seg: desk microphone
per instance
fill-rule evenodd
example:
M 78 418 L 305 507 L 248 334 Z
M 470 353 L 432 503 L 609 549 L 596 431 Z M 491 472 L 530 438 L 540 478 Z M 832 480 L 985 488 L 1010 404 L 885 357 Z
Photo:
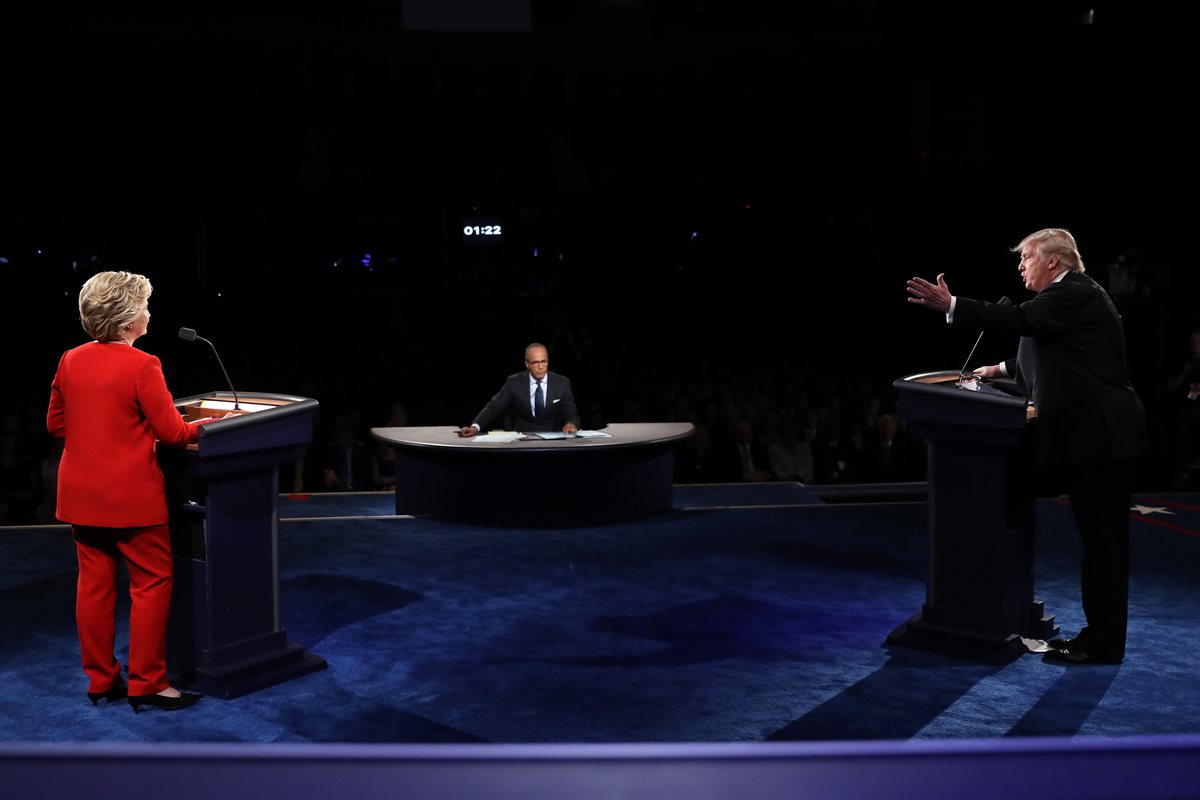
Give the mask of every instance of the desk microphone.
M 178 333 L 179 338 L 188 341 L 193 341 L 198 340 L 207 344 L 213 352 L 224 375 L 232 393 L 234 398 L 234 406 L 235 410 L 240 410 L 237 395 L 232 383 L 221 361 L 214 345 L 208 340 L 203 337 L 198 336 L 195 330 L 187 327 L 181 327 Z
M 966 380 L 968 376 L 966 374 L 966 369 L 978 346 L 982 338 L 984 331 L 981 331 L 960 372 L 960 380 Z M 1002 306 L 1012 305 L 1010 299 L 1006 296 L 999 298 L 997 305 Z

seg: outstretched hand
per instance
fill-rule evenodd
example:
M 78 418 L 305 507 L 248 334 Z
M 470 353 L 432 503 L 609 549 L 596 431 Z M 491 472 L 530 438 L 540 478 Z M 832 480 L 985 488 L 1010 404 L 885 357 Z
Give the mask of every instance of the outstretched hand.
M 936 284 L 915 276 L 907 282 L 908 301 L 930 309 L 946 313 L 950 311 L 951 294 L 945 281 L 944 273 L 939 273 L 936 279 Z

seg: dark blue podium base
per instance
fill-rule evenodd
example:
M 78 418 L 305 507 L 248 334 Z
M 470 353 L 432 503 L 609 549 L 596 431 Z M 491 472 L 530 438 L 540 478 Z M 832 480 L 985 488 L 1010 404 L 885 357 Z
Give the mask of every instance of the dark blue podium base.
M 891 631 L 885 642 L 885 646 L 901 646 L 921 649 L 988 663 L 1003 664 L 1013 661 L 1029 651 L 1019 634 L 1008 631 L 1003 619 L 995 619 L 968 621 L 960 618 L 961 614 L 944 614 L 927 606 Z M 1027 638 L 1047 640 L 1057 635 L 1059 631 L 1052 617 L 1044 617 L 1044 604 L 1036 600 L 1031 606 L 1029 623 L 1026 633 Z
M 172 683 L 203 694 L 224 699 L 233 699 L 325 668 L 328 664 L 324 659 L 305 650 L 301 645 L 289 641 L 278 651 L 237 662 L 226 662 L 217 667 L 197 667 L 193 675 L 172 676 Z

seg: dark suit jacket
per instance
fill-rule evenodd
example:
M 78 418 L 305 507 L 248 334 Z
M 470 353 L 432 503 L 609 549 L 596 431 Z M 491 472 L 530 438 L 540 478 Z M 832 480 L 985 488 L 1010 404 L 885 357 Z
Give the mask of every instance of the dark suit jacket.
M 867 437 L 861 457 L 859 479 L 865 482 L 902 482 L 917 481 L 923 478 L 918 452 L 910 435 L 901 430 L 896 433 L 889 447 L 885 447 L 880 437 L 876 434 Z
M 522 371 L 508 377 L 505 383 L 476 416 L 473 421 L 484 433 L 501 420 L 507 428 L 519 431 L 560 431 L 568 421 L 579 427 L 580 421 L 569 379 L 554 372 L 548 372 L 544 387 L 546 393 L 544 414 L 539 419 L 534 419 L 531 408 L 529 386 L 530 377 L 528 371 Z
M 1030 300 L 1014 306 L 988 303 L 960 297 L 956 300 L 954 326 L 1012 331 L 1021 336 L 1017 357 L 1006 362 L 1006 369 L 1033 402 L 1038 413 L 1032 444 L 1033 466 L 1044 469 L 1057 464 L 1094 463 L 1136 458 L 1145 452 L 1147 441 L 1144 409 L 1128 378 L 1123 329 L 1119 314 L 1106 292 L 1086 274 L 1069 271 L 1059 282 L 1049 285 Z

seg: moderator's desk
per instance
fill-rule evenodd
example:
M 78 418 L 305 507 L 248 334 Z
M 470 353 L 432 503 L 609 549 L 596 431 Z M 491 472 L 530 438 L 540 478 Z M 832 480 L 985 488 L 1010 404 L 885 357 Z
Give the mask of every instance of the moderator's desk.
M 602 430 L 611 437 L 593 439 L 523 440 L 506 443 L 489 443 L 469 438 L 459 438 L 451 426 L 371 428 L 372 436 L 395 449 L 396 513 L 410 515 L 472 515 L 515 514 L 537 516 L 549 514 L 630 515 L 670 511 L 673 501 L 674 451 L 679 442 L 694 433 L 691 423 L 612 423 Z

